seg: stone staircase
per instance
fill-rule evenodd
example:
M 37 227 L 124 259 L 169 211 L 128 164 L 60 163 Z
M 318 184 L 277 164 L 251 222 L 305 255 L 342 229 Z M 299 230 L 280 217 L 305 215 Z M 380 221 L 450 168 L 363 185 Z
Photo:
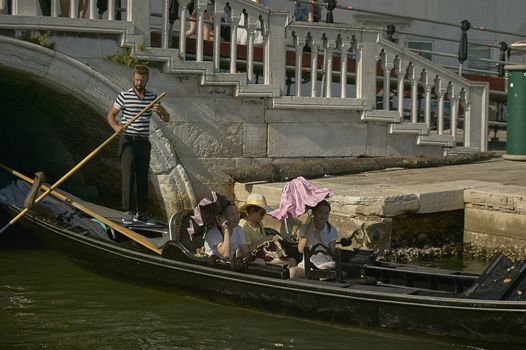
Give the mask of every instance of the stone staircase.
M 149 1 L 127 0 L 133 2 L 134 8 L 127 21 L 42 17 L 31 13 L 0 17 L 0 29 L 16 38 L 20 32 L 50 32 L 60 44 L 56 50 L 48 50 L 37 46 L 43 62 L 31 61 L 31 48 L 27 45 L 17 58 L 0 53 L 0 63 L 43 77 L 54 78 L 53 82 L 75 92 L 104 113 L 118 90 L 129 85 L 129 68 L 108 62 L 101 56 L 115 53 L 120 48 L 128 48 L 135 58 L 151 62 L 155 76 L 151 86 L 159 91 L 171 90 L 163 102 L 177 116 L 172 126 L 155 125 L 151 137 L 154 144 L 152 168 L 158 179 L 163 198 L 171 198 L 177 189 L 188 188 L 182 199 L 170 208 L 189 207 L 188 202 L 207 195 L 210 188 L 228 193 L 228 179 L 223 170 L 232 167 L 270 162 L 304 162 L 314 158 L 405 155 L 440 155 L 446 153 L 482 151 L 486 149 L 488 93 L 486 85 L 465 80 L 415 54 L 381 38 L 379 30 L 340 24 L 292 22 L 286 13 L 263 8 L 248 0 L 229 0 L 231 38 L 236 37 L 240 18 L 246 13 L 247 44 L 232 46 L 216 37 L 213 42 L 204 42 L 203 27 L 198 25 L 197 39 L 179 36 L 179 48 L 167 48 L 167 27 L 163 25 L 161 47 L 151 47 L 150 14 L 136 7 L 149 8 Z M 228 1 L 215 0 L 214 27 L 218 30 L 228 24 L 218 22 Z M 181 158 L 188 175 L 182 174 L 174 184 L 173 174 Z M 197 0 L 197 22 L 204 21 L 205 1 Z M 59 59 L 51 75 L 46 63 Z M 255 34 L 260 31 L 264 42 L 254 45 Z M 254 82 L 255 65 L 262 76 L 258 84 Z M 444 107 L 447 99 L 452 106 L 449 115 Z M 464 128 L 457 127 L 461 114 L 464 118 Z M 191 40 L 195 40 L 195 48 L 186 49 Z M 416 109 L 420 100 L 424 109 Z M 12 41 L 5 48 L 16 46 Z M 194 197 L 190 186 L 196 188 Z M 431 108 L 431 104 L 443 107 Z

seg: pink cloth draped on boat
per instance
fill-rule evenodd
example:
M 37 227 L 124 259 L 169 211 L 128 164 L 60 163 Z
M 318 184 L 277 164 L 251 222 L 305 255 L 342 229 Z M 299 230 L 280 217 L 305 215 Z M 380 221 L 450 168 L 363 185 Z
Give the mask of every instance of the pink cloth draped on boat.
M 280 220 L 288 217 L 288 213 L 294 218 L 304 214 L 309 207 L 314 207 L 323 200 L 334 195 L 334 194 L 329 188 L 318 188 L 301 176 L 288 182 L 283 188 L 279 208 L 268 213 L 268 215 Z

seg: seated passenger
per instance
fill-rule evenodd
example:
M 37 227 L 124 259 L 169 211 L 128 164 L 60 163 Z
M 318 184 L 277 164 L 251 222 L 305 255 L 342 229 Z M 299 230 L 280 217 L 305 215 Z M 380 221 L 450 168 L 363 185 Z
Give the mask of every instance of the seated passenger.
M 327 253 L 334 254 L 336 241 L 338 237 L 337 231 L 328 221 L 329 216 L 331 209 L 330 205 L 325 199 L 311 209 L 313 214 L 311 222 L 302 225 L 299 232 L 300 238 L 298 245 L 299 252 L 303 253 L 306 246 L 310 248 L 319 243 L 323 244 Z M 311 256 L 310 260 L 314 265 L 320 269 L 330 269 L 335 267 L 335 262 L 331 255 L 324 254 L 323 251 Z M 298 266 L 291 270 L 291 278 L 302 278 L 305 276 L 304 265 L 304 260 Z
M 228 205 L 222 208 L 221 214 L 217 218 L 217 224 L 208 230 L 205 234 L 205 254 L 210 257 L 212 256 L 216 256 L 223 259 L 229 259 L 235 256 L 236 250 L 239 248 L 243 257 L 248 258 L 250 253 L 244 239 L 244 233 L 239 225 L 240 215 L 238 210 L 235 204 L 229 203 Z
M 209 15 L 214 13 L 214 5 L 213 1 L 208 1 L 207 8 L 204 13 L 204 20 L 205 22 L 203 28 L 203 40 L 213 40 L 213 25 L 209 22 L 213 21 L 212 15 Z M 193 35 L 197 35 L 197 14 L 195 8 L 195 3 L 196 2 L 192 1 L 188 4 L 187 8 L 192 18 L 189 21 L 189 27 L 186 31 L 186 37 L 189 37 Z
M 269 242 L 266 248 L 267 252 L 272 251 L 271 256 L 265 253 L 265 249 L 260 249 L 255 255 L 252 263 L 259 264 L 263 264 L 277 260 L 281 260 L 280 262 L 289 264 L 289 266 L 295 266 L 297 262 L 293 259 L 288 259 L 282 249 L 281 255 L 277 251 L 278 249 L 273 241 L 276 238 L 272 235 L 266 235 L 262 222 L 263 218 L 270 209 L 264 196 L 258 193 L 252 193 L 247 198 L 246 204 L 241 207 L 241 211 L 245 211 L 246 217 L 240 220 L 239 226 L 243 229 L 245 240 L 250 252 L 253 251 L 265 242 Z

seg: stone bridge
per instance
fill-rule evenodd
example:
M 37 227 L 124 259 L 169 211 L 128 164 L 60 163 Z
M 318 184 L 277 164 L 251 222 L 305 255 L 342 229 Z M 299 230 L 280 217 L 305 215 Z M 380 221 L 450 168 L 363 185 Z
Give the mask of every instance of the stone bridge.
M 404 155 L 438 155 L 454 152 L 485 151 L 487 142 L 488 88 L 486 83 L 468 81 L 383 38 L 377 29 L 339 24 L 294 22 L 286 13 L 262 7 L 249 0 L 216 0 L 212 20 L 206 16 L 206 0 L 196 1 L 196 36 L 185 37 L 189 18 L 184 13 L 188 0 L 179 0 L 179 20 L 170 22 L 169 1 L 123 0 L 123 20 L 117 20 L 110 0 L 110 11 L 98 17 L 94 0 L 89 1 L 87 18 L 77 18 L 76 1 L 71 1 L 70 13 L 60 18 L 59 1 L 53 0 L 50 16 L 43 16 L 36 0 L 12 1 L 12 15 L 0 15 L 0 74 L 8 89 L 34 81 L 18 95 L 2 93 L 3 106 L 21 102 L 24 113 L 12 106 L 1 118 L 12 135 L 3 140 L 17 139 L 19 143 L 2 145 L 17 148 L 25 134 L 34 144 L 33 151 L 26 151 L 28 159 L 47 155 L 48 163 L 55 163 L 57 179 L 93 148 L 112 133 L 105 121 L 106 112 L 119 91 L 130 86 L 131 68 L 114 61 L 134 62 L 140 60 L 148 61 L 152 71 L 149 86 L 153 91 L 167 91 L 163 103 L 173 116 L 167 125 L 154 118 L 151 131 L 152 150 L 151 183 L 157 194 L 158 206 L 165 213 L 192 206 L 212 189 L 233 195 L 233 187 L 223 170 L 237 166 L 276 162 L 304 162 L 319 158 Z M 118 177 L 116 151 L 103 154 L 89 174 L 78 174 L 99 192 L 119 190 L 101 183 Z M 46 95 L 63 119 L 44 138 L 38 122 L 39 105 L 34 105 Z M 204 39 L 207 25 L 211 32 L 228 34 Z M 19 119 L 18 129 L 8 120 L 12 117 Z M 17 162 L 18 157 L 6 155 L 3 160 Z M 227 22 L 220 21 L 227 10 Z M 27 161 L 24 168 L 32 170 Z

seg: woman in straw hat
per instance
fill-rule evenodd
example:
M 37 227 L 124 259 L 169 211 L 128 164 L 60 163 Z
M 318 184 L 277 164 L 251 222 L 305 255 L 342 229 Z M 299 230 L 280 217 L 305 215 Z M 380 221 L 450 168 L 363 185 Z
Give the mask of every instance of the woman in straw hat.
M 253 193 L 248 196 L 245 204 L 239 209 L 246 214 L 246 217 L 240 220 L 239 225 L 244 231 L 245 242 L 251 252 L 258 248 L 267 241 L 271 245 L 276 243 L 270 243 L 276 238 L 272 235 L 267 235 L 263 227 L 262 221 L 267 212 L 271 210 L 266 201 L 264 195 L 257 193 Z M 266 256 L 264 250 L 260 250 L 256 254 L 252 263 L 263 264 L 275 259 L 272 257 Z M 287 263 L 291 266 L 296 266 L 296 260 L 283 256 L 281 259 L 283 263 Z

